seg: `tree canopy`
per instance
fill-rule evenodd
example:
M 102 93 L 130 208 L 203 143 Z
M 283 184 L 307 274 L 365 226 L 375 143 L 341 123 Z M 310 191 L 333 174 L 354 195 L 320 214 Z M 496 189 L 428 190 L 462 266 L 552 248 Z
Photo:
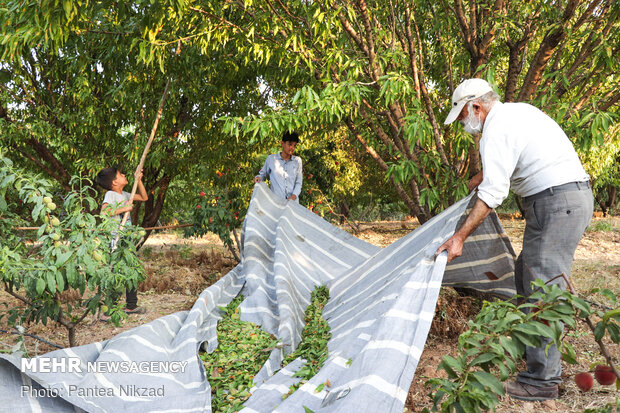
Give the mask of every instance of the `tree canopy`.
M 583 156 L 592 178 L 600 178 L 600 191 L 618 186 L 618 119 L 620 4 L 610 0 L 570 0 L 566 2 L 430 1 L 261 0 L 143 1 L 120 4 L 116 2 L 39 2 L 31 1 L 7 1 L 0 11 L 2 71 L 0 109 L 2 144 L 13 149 L 13 159 L 42 170 L 66 187 L 71 174 L 91 175 L 100 167 L 113 162 L 128 165 L 139 156 L 166 80 L 172 79 L 172 87 L 156 145 L 145 169 L 147 189 L 151 195 L 142 224 L 147 227 L 158 219 L 171 180 L 196 176 L 197 171 L 237 169 L 237 187 L 253 175 L 266 146 L 285 129 L 301 130 L 308 139 L 341 141 L 363 168 L 375 168 L 422 223 L 466 193 L 465 181 L 480 169 L 475 137 L 443 125 L 453 90 L 464 77 L 483 77 L 492 83 L 505 101 L 525 101 L 536 105 L 558 121 Z

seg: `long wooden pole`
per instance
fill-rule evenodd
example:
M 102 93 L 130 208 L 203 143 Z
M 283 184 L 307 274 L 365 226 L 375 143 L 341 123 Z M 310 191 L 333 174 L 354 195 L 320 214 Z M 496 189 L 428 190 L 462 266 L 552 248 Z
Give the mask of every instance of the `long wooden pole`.
M 136 173 L 142 170 L 145 160 L 150 148 L 154 138 L 158 125 L 160 119 L 163 111 L 163 107 L 168 94 L 169 86 L 171 81 L 172 80 L 168 79 L 163 93 L 160 102 L 155 121 L 148 141 L 145 147 L 139 163 L 136 169 Z M 138 180 L 134 178 L 134 181 L 129 201 L 130 205 L 133 201 L 133 199 L 137 190 Z M 124 225 L 129 217 L 130 211 L 124 213 L 123 218 L 121 222 L 121 230 Z

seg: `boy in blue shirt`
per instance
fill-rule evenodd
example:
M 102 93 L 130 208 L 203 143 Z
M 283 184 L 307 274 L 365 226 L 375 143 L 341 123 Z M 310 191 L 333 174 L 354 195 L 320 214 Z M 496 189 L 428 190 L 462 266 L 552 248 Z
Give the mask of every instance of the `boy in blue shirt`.
M 97 175 L 96 180 L 97 184 L 107 190 L 102 204 L 101 213 L 109 216 L 120 223 L 124 213 L 132 211 L 133 205 L 129 203 L 130 193 L 123 191 L 123 189 L 128 183 L 126 176 L 117 169 L 112 167 L 102 169 Z M 146 308 L 137 306 L 137 291 L 134 289 L 126 289 L 126 303 L 125 312 L 128 314 L 142 314 L 146 312 Z M 145 201 L 149 198 L 142 181 L 142 171 L 137 171 L 134 178 L 138 180 L 137 192 L 134 196 L 133 201 Z M 126 222 L 126 225 L 131 225 L 130 216 Z M 114 240 L 110 248 L 114 248 Z M 117 234 L 112 233 L 113 237 Z
M 296 146 L 299 142 L 298 134 L 294 132 L 284 132 L 281 143 L 282 149 L 280 153 L 268 155 L 263 167 L 254 179 L 255 184 L 264 181 L 268 175 L 271 183 L 271 189 L 274 193 L 282 198 L 299 202 L 299 196 L 301 192 L 303 178 L 302 171 L 302 160 L 297 156 L 293 155 Z

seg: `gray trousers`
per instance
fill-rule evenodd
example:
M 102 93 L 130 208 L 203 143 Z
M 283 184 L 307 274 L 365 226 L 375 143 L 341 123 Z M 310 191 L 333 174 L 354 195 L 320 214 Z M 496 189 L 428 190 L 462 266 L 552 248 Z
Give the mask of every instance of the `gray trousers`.
M 524 198 L 526 225 L 523 238 L 523 249 L 517 260 L 515 271 L 515 280 L 517 293 L 526 297 L 532 293 L 531 282 L 538 278 L 547 281 L 563 273 L 569 277 L 576 248 L 591 219 L 593 211 L 593 198 L 592 191 L 586 183 L 574 184 L 574 188 L 569 185 L 568 190 L 556 191 L 547 190 L 540 194 Z M 547 386 L 561 383 L 561 355 L 556 346 L 551 346 L 545 356 L 545 348 L 551 340 L 542 338 L 542 345 L 536 348 L 526 347 L 527 371 L 519 373 L 517 381 L 537 386 Z M 566 290 L 566 282 L 561 278 L 551 282 Z M 564 184 L 561 189 L 567 189 Z

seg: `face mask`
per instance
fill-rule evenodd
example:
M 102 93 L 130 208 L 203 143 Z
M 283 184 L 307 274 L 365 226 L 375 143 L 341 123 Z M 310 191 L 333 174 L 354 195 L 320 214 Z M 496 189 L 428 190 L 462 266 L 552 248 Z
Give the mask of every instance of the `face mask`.
M 480 117 L 480 112 L 478 115 L 477 120 L 473 113 L 473 109 L 470 105 L 467 118 L 463 121 L 461 123 L 464 129 L 468 133 L 473 134 L 477 134 L 481 133 L 482 129 L 482 123 Z

